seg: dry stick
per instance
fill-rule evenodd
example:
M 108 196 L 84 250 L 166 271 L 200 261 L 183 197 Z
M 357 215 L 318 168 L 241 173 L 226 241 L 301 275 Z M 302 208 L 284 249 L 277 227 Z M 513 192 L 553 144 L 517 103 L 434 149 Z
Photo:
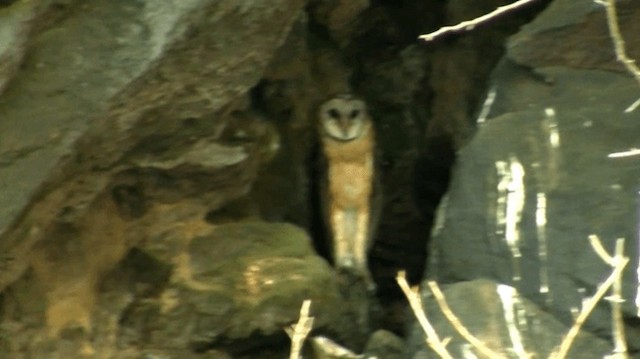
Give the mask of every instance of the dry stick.
M 614 259 L 606 250 L 603 246 L 597 235 L 591 234 L 593 235 L 589 235 L 590 244 L 598 256 L 606 263 L 613 267 L 615 267 Z
M 421 299 L 417 287 L 411 288 L 406 279 L 406 275 L 405 271 L 399 271 L 397 275 L 396 280 L 408 300 L 413 312 L 421 326 L 427 336 L 426 340 L 427 344 L 443 358 L 453 359 L 447 350 L 444 342 L 440 340 L 435 330 L 428 320 L 423 308 Z
M 428 284 L 442 312 L 452 325 L 464 339 L 468 341 L 471 345 L 480 351 L 480 353 L 489 358 L 500 358 L 502 356 L 494 352 L 478 339 L 470 333 L 466 327 L 461 322 L 448 305 L 444 296 L 444 295 L 435 281 L 428 281 Z
M 420 35 L 419 38 L 426 41 L 430 41 L 439 36 L 445 33 L 463 30 L 470 30 L 479 24 L 487 21 L 504 13 L 520 7 L 528 3 L 536 1 L 537 0 L 520 0 L 511 4 L 498 7 L 496 10 L 471 20 L 464 21 L 456 25 L 450 26 L 445 26 L 440 28 L 436 31 L 426 34 Z
M 626 53 L 625 43 L 620 30 L 618 20 L 615 0 L 601 0 L 596 2 L 603 5 L 605 8 L 609 32 L 613 42 L 617 60 L 622 63 L 625 67 L 634 77 L 640 86 L 640 68 L 635 64 L 635 60 L 629 58 Z M 640 104 L 640 98 L 625 110 L 626 114 L 635 110 Z
M 625 46 L 619 26 L 616 7 L 615 0 L 603 0 L 597 2 L 605 6 L 607 19 L 610 35 L 614 43 L 614 49 L 616 53 L 617 60 L 622 62 L 626 68 L 634 77 L 640 85 L 640 68 L 636 65 L 634 60 L 630 59 L 627 55 Z M 640 104 L 640 97 L 623 112 L 629 113 L 635 110 Z M 637 316 L 640 317 L 640 304 L 637 303 L 640 301 L 640 286 L 639 284 L 636 302 L 637 308 L 638 309 Z M 640 264 L 638 270 L 639 281 L 640 279 Z M 634 151 L 635 149 L 630 150 Z
M 606 11 L 608 28 L 609 28 L 610 35 L 613 41 L 615 53 L 617 58 L 634 77 L 640 85 L 640 68 L 635 64 L 635 60 L 629 58 L 626 53 L 625 43 L 620 30 L 618 20 L 615 0 L 602 0 L 604 1 L 597 1 L 604 6 Z
M 633 156 L 640 155 L 640 149 L 633 148 L 629 149 L 630 150 L 620 152 L 616 152 L 608 154 L 607 158 L 619 158 Z M 625 112 L 630 112 L 634 109 L 634 105 L 633 105 L 628 108 Z M 640 104 L 640 98 L 637 102 L 639 106 Z
M 550 359 L 561 359 L 565 358 L 576 337 L 587 318 L 595 307 L 597 303 L 604 295 L 609 288 L 620 274 L 629 261 L 629 258 L 622 258 L 617 265 L 611 274 L 606 280 L 598 289 L 594 295 L 586 304 L 576 319 L 574 324 L 563 340 L 558 350 L 551 354 Z
M 311 301 L 307 299 L 303 303 L 301 307 L 299 321 L 294 325 L 293 325 L 284 329 L 291 339 L 292 344 L 289 359 L 297 359 L 301 358 L 300 354 L 305 339 L 311 330 L 313 325 L 314 318 L 309 316 L 309 312 Z
M 622 294 L 622 275 L 619 275 L 614 282 L 612 288 L 612 295 L 607 298 L 611 303 L 612 308 L 612 312 L 614 348 L 613 352 L 621 358 L 628 358 L 626 340 L 624 332 L 624 325 L 621 305 L 624 301 Z M 623 255 L 624 249 L 624 238 L 618 238 L 616 242 L 615 253 L 613 260 L 612 266 L 616 266 L 618 262 L 625 258 Z
M 622 275 L 618 275 L 613 283 L 612 288 L 612 294 L 604 299 L 611 301 L 612 311 L 612 323 L 614 343 L 614 353 L 623 358 L 627 358 L 627 347 L 624 332 L 624 326 L 621 305 L 624 301 L 622 295 L 622 282 L 621 284 Z M 590 235 L 589 240 L 594 250 L 600 257 L 603 261 L 612 267 L 615 268 L 624 257 L 624 238 L 620 238 L 616 241 L 615 252 L 615 256 L 611 256 L 604 248 L 600 240 L 597 235 Z

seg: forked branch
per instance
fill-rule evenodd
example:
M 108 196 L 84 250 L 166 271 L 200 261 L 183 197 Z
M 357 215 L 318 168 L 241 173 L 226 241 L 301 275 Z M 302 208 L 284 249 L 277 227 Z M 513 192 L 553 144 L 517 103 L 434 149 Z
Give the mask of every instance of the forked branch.
M 446 347 L 448 340 L 442 341 L 428 319 L 424 311 L 420 294 L 417 287 L 410 287 L 406 279 L 406 273 L 403 271 L 399 271 L 397 275 L 396 280 L 408 300 L 413 312 L 421 326 L 424 332 L 427 336 L 426 341 L 429 346 L 442 358 L 453 359 Z

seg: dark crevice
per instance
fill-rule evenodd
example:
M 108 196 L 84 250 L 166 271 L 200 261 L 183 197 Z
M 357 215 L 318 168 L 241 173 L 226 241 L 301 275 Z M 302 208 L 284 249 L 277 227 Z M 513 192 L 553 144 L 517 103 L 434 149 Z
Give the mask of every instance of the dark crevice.
M 252 353 L 258 353 L 262 356 L 268 357 L 267 353 L 278 353 L 282 347 L 285 347 L 289 341 L 284 331 L 271 335 L 265 335 L 255 332 L 244 338 L 240 339 L 232 339 L 222 338 L 214 341 L 210 341 L 205 338 L 198 339 L 196 338 L 192 341 L 190 349 L 195 353 L 203 354 L 212 349 L 223 350 L 234 357 L 238 357 Z
M 410 281 L 415 284 L 423 277 L 427 257 L 428 243 L 436 209 L 448 188 L 456 152 L 472 135 L 478 105 L 485 93 L 491 71 L 503 55 L 506 38 L 542 10 L 550 1 L 546 1 L 516 11 L 471 31 L 449 35 L 428 44 L 417 39 L 419 35 L 459 21 L 451 20 L 452 13 L 459 15 L 481 11 L 478 15 L 494 10 L 493 2 L 484 4 L 480 10 L 444 1 L 374 0 L 358 19 L 359 28 L 341 51 L 347 65 L 353 72 L 350 82 L 356 92 L 363 95 L 373 116 L 378 136 L 377 145 L 380 156 L 379 176 L 382 181 L 384 204 L 374 245 L 370 253 L 369 265 L 377 285 L 377 294 L 384 308 L 389 308 L 383 321 L 384 327 L 400 333 L 402 329 L 397 308 L 407 304 L 395 281 L 397 270 L 406 270 Z M 330 246 L 327 242 L 320 209 L 320 157 L 317 149 L 309 157 L 310 199 L 312 209 L 310 229 L 317 252 L 330 259 Z M 309 29 L 310 47 L 325 46 L 333 41 L 328 29 L 311 18 Z M 455 78 L 437 77 L 451 64 L 460 64 L 460 76 Z M 447 111 L 454 113 L 458 122 L 448 122 Z M 463 108 L 456 108 L 457 104 L 464 104 Z
M 312 236 L 315 251 L 330 262 L 332 262 L 331 250 L 331 246 L 328 239 L 328 230 L 325 226 L 321 207 L 322 179 L 321 169 L 323 166 L 320 146 L 316 144 L 311 151 L 308 162 L 309 166 L 308 170 L 310 182 L 310 190 L 309 194 L 311 207 L 310 232 Z
M 102 284 L 101 288 L 104 293 L 125 290 L 130 293 L 135 293 L 135 298 L 120 314 L 118 322 L 122 336 L 121 341 L 131 343 L 150 342 L 154 328 L 160 320 L 160 306 L 157 299 L 168 283 L 172 270 L 170 266 L 160 262 L 148 254 L 134 247 L 110 274 Z

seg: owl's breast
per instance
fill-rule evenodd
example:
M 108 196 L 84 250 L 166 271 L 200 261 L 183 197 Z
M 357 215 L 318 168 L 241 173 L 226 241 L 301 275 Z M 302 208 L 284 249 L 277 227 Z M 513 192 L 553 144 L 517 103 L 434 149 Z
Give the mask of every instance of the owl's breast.
M 371 166 L 365 161 L 362 163 L 343 163 L 331 165 L 329 172 L 329 185 L 331 196 L 335 202 L 343 207 L 361 206 L 367 204 L 371 193 L 371 183 L 373 174 Z

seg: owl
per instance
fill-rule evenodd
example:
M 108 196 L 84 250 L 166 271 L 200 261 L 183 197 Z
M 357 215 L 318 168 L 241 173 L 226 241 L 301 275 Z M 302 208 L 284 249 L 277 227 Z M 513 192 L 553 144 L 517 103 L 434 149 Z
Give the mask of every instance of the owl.
M 375 288 L 368 268 L 367 259 L 368 250 L 372 241 L 372 198 L 374 194 L 375 173 L 374 166 L 375 134 L 370 116 L 364 101 L 349 94 L 340 94 L 319 105 L 318 116 L 321 148 L 325 167 L 321 198 L 325 226 L 331 240 L 334 264 L 340 271 L 345 271 L 365 280 L 369 289 Z

